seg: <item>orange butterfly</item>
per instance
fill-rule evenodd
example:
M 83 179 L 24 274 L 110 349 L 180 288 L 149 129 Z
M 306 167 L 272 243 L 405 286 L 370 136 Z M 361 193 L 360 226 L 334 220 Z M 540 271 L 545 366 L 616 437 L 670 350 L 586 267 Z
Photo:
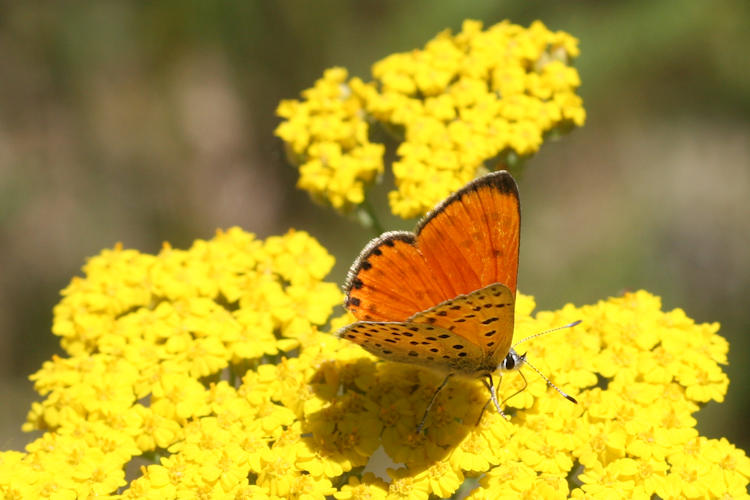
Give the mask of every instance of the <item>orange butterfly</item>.
M 477 178 L 443 201 L 420 222 L 415 233 L 400 231 L 387 232 L 369 242 L 349 271 L 346 286 L 346 306 L 359 321 L 339 330 L 338 335 L 358 344 L 368 351 L 386 360 L 421 365 L 447 374 L 430 401 L 418 429 L 422 429 L 426 417 L 439 392 L 454 374 L 474 378 L 481 377 L 490 391 L 490 399 L 501 414 L 492 375 L 496 371 L 504 372 L 518 368 L 527 361 L 511 348 L 519 252 L 520 206 L 516 182 L 507 171 L 498 171 Z M 568 400 L 576 401 L 558 389 Z

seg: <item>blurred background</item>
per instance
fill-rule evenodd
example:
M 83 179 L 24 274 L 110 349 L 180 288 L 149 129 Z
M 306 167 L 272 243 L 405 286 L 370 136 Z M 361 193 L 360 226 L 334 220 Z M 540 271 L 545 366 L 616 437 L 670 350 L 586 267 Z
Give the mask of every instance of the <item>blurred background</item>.
M 730 388 L 724 404 L 711 403 L 698 413 L 700 432 L 710 437 L 724 436 L 747 451 L 750 447 L 750 370 L 746 367 L 750 348 L 750 119 L 750 2 L 685 0 L 610 2 L 474 1 L 429 1 L 122 2 L 102 0 L 88 4 L 8 2 L 0 4 L 0 275 L 0 449 L 21 449 L 29 438 L 19 430 L 31 402 L 37 398 L 27 377 L 60 349 L 50 330 L 53 309 L 61 291 L 89 257 L 118 242 L 143 252 L 156 253 L 164 240 L 184 249 L 196 238 L 211 238 L 217 229 L 238 225 L 263 237 L 286 232 L 291 227 L 311 232 L 338 259 L 331 280 L 342 281 L 348 266 L 372 235 L 352 222 L 312 203 L 306 193 L 295 189 L 296 171 L 285 162 L 281 142 L 273 136 L 276 106 L 281 98 L 295 98 L 330 66 L 339 65 L 368 81 L 370 64 L 391 53 L 419 48 L 443 28 L 459 29 L 464 18 L 481 19 L 487 26 L 505 19 L 526 26 L 538 18 L 553 30 L 565 30 L 580 39 L 581 55 L 577 61 L 588 118 L 585 127 L 544 146 L 528 163 L 520 187 L 524 207 L 519 289 L 536 297 L 539 309 L 557 309 L 567 302 L 582 305 L 642 287 L 662 297 L 665 310 L 679 307 L 698 322 L 721 322 L 721 334 L 730 341 Z M 412 228 L 413 222 L 384 218 L 388 228 Z M 385 215 L 385 191 L 378 195 Z

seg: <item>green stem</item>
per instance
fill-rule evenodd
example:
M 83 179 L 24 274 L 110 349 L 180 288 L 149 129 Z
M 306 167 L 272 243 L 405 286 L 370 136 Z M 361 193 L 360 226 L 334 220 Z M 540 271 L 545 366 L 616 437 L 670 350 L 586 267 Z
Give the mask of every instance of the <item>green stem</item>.
M 365 199 L 358 209 L 357 212 L 357 217 L 362 225 L 369 228 L 374 232 L 376 236 L 382 234 L 384 230 L 372 206 L 365 196 Z

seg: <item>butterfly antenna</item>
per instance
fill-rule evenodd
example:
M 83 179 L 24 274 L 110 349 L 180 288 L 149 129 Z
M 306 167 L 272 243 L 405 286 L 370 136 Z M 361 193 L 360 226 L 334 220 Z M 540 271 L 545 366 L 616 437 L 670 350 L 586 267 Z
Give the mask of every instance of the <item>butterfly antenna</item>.
M 563 391 L 557 386 L 538 369 L 533 365 L 526 360 L 524 360 L 524 364 L 529 366 L 535 371 L 546 381 L 547 385 L 553 387 L 557 392 L 570 401 L 577 404 L 577 400 Z M 565 328 L 564 326 L 560 328 Z M 577 324 L 578 322 L 574 323 Z M 524 379 L 525 382 L 525 376 Z
M 573 322 L 566 325 L 554 328 L 537 333 L 527 337 L 519 341 L 512 346 L 514 348 L 518 345 L 534 338 L 564 329 L 570 328 L 579 324 L 583 321 L 582 320 L 578 320 Z

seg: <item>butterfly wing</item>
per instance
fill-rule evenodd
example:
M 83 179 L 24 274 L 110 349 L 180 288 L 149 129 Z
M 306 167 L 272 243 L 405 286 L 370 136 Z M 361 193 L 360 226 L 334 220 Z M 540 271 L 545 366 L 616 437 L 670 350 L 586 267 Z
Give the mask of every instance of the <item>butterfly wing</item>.
M 504 283 L 515 295 L 517 276 L 520 235 L 520 206 L 517 186 L 511 175 L 506 170 L 488 174 L 473 181 L 437 206 L 419 225 L 417 231 L 418 246 L 429 267 L 445 277 L 445 283 L 450 285 L 446 299 L 468 293 L 494 283 Z
M 338 331 L 337 335 L 358 344 L 369 352 L 385 360 L 420 365 L 443 372 L 454 372 L 473 374 L 482 361 L 483 353 L 481 349 L 450 331 L 428 323 L 398 322 L 370 322 L 364 321 L 354 323 Z
M 347 295 L 346 306 L 358 319 L 377 322 L 390 321 L 404 321 L 415 313 L 426 310 L 445 301 L 497 282 L 504 284 L 515 295 L 518 262 L 520 214 L 517 186 L 510 174 L 503 171 L 488 174 L 473 181 L 438 205 L 418 226 L 416 235 L 408 232 L 389 232 L 371 241 L 350 269 L 345 288 Z
M 500 283 L 496 283 L 464 295 L 457 296 L 409 318 L 410 323 L 432 325 L 448 331 L 480 348 L 482 353 L 482 362 L 474 366 L 474 370 L 479 372 L 487 370 L 494 371 L 500 361 L 505 358 L 510 349 L 513 333 L 515 296 L 508 287 Z
M 346 293 L 346 306 L 359 320 L 374 321 L 404 321 L 416 312 L 424 310 L 447 299 L 443 290 L 445 286 L 431 270 L 416 245 L 416 237 L 413 233 L 399 231 L 385 233 L 368 244 L 350 269 L 345 287 Z

